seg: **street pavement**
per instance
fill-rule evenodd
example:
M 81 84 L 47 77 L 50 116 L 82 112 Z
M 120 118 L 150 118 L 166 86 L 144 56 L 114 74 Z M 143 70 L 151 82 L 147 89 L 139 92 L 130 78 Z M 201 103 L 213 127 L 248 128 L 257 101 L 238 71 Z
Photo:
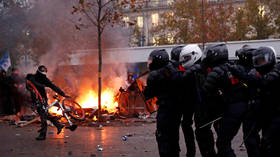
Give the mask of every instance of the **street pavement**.
M 9 125 L 6 123 L 0 123 L 0 157 L 78 157 L 159 157 L 158 153 L 157 146 L 154 134 L 155 132 L 155 123 L 145 123 L 136 125 L 124 126 L 126 125 L 110 126 L 104 126 L 101 130 L 96 127 L 88 127 L 84 126 L 78 127 L 76 131 L 72 132 L 65 128 L 60 135 L 56 135 L 56 127 L 49 127 L 46 141 L 36 141 L 34 137 L 38 136 L 37 130 L 39 129 L 39 124 L 35 124 L 21 128 L 19 128 L 14 125 Z M 238 147 L 242 141 L 242 133 L 239 133 L 233 142 L 233 147 L 238 157 L 246 157 L 246 149 Z M 181 131 L 180 139 L 181 153 L 181 157 L 185 156 L 186 151 L 182 133 Z M 122 136 L 129 135 L 126 141 L 122 140 Z M 198 148 L 197 149 L 197 157 L 201 157 Z M 97 148 L 99 144 L 102 148 Z

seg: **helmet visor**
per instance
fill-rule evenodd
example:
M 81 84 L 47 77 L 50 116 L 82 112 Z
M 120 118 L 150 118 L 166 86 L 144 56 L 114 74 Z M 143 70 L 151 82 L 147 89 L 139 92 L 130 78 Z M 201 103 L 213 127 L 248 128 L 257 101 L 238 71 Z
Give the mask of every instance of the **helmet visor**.
M 186 55 L 182 56 L 182 61 L 180 62 L 185 63 L 186 63 L 190 61 L 192 58 L 192 56 L 190 55 Z
M 265 54 L 263 55 L 264 54 L 260 54 L 258 55 L 253 57 L 253 63 L 254 67 L 260 67 L 267 64 L 269 60 L 269 54 Z

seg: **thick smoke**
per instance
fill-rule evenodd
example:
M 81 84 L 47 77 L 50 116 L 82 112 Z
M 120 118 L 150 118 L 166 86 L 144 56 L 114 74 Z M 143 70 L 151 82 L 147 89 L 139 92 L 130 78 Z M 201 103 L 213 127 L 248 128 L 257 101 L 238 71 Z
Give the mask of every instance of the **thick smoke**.
M 48 76 L 59 86 L 71 94 L 78 94 L 84 89 L 92 89 L 97 91 L 97 76 L 98 72 L 97 51 L 92 51 L 80 65 L 74 65 L 76 66 L 66 65 L 69 63 L 69 59 L 68 55 L 72 53 L 77 53 L 77 50 L 97 49 L 96 31 L 96 27 L 82 28 L 78 31 L 75 27 L 75 23 L 79 17 L 71 14 L 72 8 L 74 3 L 68 0 L 52 1 L 54 0 L 38 0 L 32 11 L 29 20 L 33 29 L 34 33 L 40 35 L 41 33 L 45 40 L 48 40 L 50 43 L 46 50 L 39 58 L 39 64 L 44 65 L 48 67 Z M 125 64 L 115 63 L 108 64 L 103 64 L 103 89 L 110 88 L 117 90 L 125 82 L 127 75 L 127 69 Z M 125 36 L 121 27 L 114 27 L 108 26 L 102 36 L 103 42 L 103 50 L 107 48 L 115 48 L 126 47 L 128 44 Z M 28 70 L 29 72 L 37 69 L 33 67 Z M 103 53 L 103 59 L 106 59 L 106 53 Z

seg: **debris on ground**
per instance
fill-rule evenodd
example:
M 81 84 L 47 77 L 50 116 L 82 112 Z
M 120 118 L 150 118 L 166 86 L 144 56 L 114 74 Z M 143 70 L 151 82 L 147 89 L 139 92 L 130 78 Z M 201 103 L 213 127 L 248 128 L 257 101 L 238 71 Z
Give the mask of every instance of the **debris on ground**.
M 101 145 L 97 145 L 97 150 L 99 151 L 103 151 L 103 147 Z
M 128 133 L 124 136 L 131 137 L 136 134 Z
M 129 136 L 122 136 L 122 140 L 125 141 L 127 141 L 128 137 Z
M 97 129 L 98 130 L 103 130 L 103 125 L 100 124 Z
M 16 122 L 20 121 L 20 118 L 16 115 L 9 115 L 5 116 L 1 116 L 0 119 L 0 120 L 5 121 L 12 121 Z
M 32 120 L 28 121 L 24 123 L 22 123 L 16 126 L 23 127 L 33 123 L 40 121 L 40 117 L 37 117 Z
M 28 121 L 19 121 L 14 123 L 16 124 L 14 125 L 18 125 L 16 126 L 21 125 L 27 122 Z

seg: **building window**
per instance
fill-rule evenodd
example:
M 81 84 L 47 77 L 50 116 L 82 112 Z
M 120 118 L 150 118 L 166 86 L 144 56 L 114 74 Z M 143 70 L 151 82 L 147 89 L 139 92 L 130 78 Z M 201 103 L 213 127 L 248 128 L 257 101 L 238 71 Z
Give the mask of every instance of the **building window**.
M 158 13 L 153 13 L 155 14 L 152 14 L 151 18 L 152 16 L 152 25 L 154 26 L 158 26 L 159 17 Z
M 259 15 L 263 17 L 264 17 L 265 13 L 265 6 L 264 5 L 260 5 L 258 8 L 259 12 Z
M 142 28 L 143 26 L 143 17 L 142 16 L 138 16 L 137 19 L 137 24 L 139 28 Z
M 169 5 L 173 4 L 174 0 L 167 0 L 167 4 Z
M 129 17 L 125 16 L 123 17 L 123 21 L 125 25 L 125 27 L 129 27 Z

